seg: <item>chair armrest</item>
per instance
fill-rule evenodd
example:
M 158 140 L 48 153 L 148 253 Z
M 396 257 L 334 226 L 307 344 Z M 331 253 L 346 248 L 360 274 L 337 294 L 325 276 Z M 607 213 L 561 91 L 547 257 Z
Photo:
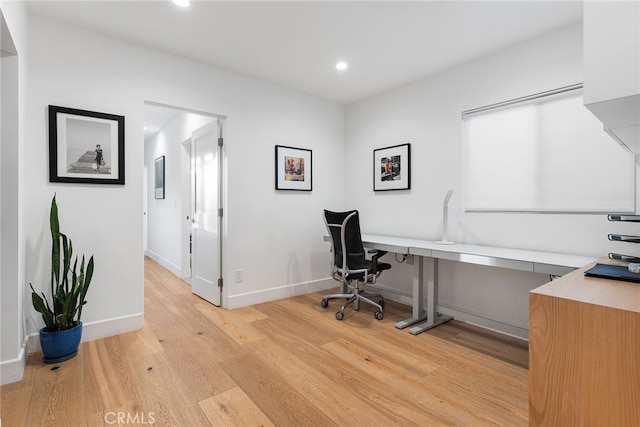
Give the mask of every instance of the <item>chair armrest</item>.
M 372 260 L 371 258 L 372 266 L 372 273 L 377 273 L 377 259 L 381 257 L 388 253 L 388 251 L 384 251 L 375 249 L 372 249 L 367 252 L 372 255 Z
M 389 252 L 377 249 L 371 249 L 366 252 L 373 255 L 373 256 L 377 256 L 379 258 Z

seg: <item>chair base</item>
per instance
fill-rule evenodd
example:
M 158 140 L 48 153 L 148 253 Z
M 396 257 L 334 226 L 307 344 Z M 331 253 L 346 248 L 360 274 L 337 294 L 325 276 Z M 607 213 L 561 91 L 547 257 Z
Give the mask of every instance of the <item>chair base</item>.
M 360 310 L 360 302 L 362 301 L 377 308 L 377 309 L 374 315 L 378 320 L 382 320 L 384 317 L 383 310 L 385 303 L 383 295 L 366 292 L 360 292 L 357 290 L 353 293 L 345 293 L 333 294 L 324 296 L 321 302 L 321 306 L 325 308 L 329 306 L 329 300 L 336 299 L 345 298 L 346 300 L 339 311 L 336 314 L 336 319 L 341 320 L 344 318 L 344 312 L 345 308 L 353 303 L 354 308 L 357 312 Z M 378 304 L 369 298 L 378 298 Z

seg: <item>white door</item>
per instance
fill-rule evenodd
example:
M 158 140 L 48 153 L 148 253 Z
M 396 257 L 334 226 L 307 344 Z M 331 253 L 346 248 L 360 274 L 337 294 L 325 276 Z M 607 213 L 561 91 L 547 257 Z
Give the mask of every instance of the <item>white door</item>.
M 192 292 L 215 305 L 220 305 L 221 295 L 221 248 L 221 217 L 218 212 L 221 205 L 221 151 L 218 145 L 218 138 L 220 134 L 220 119 L 195 131 L 192 134 L 192 147 L 191 151 L 192 169 L 193 210 L 192 215 Z

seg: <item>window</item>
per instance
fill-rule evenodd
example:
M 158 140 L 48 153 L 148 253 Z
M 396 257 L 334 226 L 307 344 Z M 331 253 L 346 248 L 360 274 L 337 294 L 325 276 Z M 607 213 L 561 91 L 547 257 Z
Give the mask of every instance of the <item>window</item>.
M 635 211 L 635 157 L 616 143 L 603 131 L 601 123 L 583 105 L 581 84 L 462 113 L 463 133 L 465 204 L 466 211 L 601 213 L 608 212 L 630 213 Z

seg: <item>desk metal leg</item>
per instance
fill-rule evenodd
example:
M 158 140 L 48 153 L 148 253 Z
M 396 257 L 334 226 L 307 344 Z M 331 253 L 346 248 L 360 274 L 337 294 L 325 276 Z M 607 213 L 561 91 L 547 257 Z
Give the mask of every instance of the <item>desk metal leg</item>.
M 413 280 L 412 307 L 413 310 L 411 318 L 397 322 L 395 328 L 402 329 L 422 321 L 426 319 L 426 314 L 423 308 L 423 276 L 424 270 L 423 261 L 423 257 L 421 256 L 414 255 Z
M 421 324 L 412 327 L 409 331 L 411 334 L 416 335 L 427 330 L 454 319 L 452 316 L 444 315 L 440 315 L 436 312 L 436 308 L 438 299 L 437 295 L 438 287 L 438 260 L 430 257 L 426 258 L 428 275 L 427 280 L 427 321 Z

